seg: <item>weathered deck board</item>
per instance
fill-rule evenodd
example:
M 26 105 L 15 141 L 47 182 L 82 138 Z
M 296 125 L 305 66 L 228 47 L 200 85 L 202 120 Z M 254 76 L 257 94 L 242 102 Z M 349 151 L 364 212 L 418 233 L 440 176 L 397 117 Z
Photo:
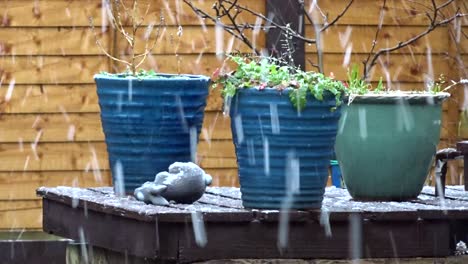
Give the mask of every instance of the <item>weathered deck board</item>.
M 112 187 L 101 187 L 84 189 L 68 187 L 41 188 L 36 191 L 44 200 L 44 230 L 58 235 L 77 240 L 85 233 L 86 241 L 91 245 L 136 256 L 178 262 L 191 262 L 201 260 L 235 258 L 299 258 L 303 259 L 320 258 L 349 258 L 351 244 L 359 244 L 356 254 L 360 257 L 437 257 L 451 255 L 456 240 L 468 240 L 468 201 L 465 200 L 467 193 L 459 187 L 447 189 L 448 198 L 442 200 L 434 196 L 433 188 L 427 186 L 416 200 L 402 202 L 366 202 L 353 200 L 345 189 L 330 187 L 326 189 L 321 210 L 291 210 L 287 211 L 243 209 L 239 188 L 211 187 L 201 199 L 193 204 L 171 204 L 167 206 L 156 206 L 143 203 L 130 196 L 121 197 L 115 196 Z M 197 244 L 197 237 L 192 221 L 194 216 L 202 218 L 207 244 L 203 247 Z M 288 234 L 284 248 L 278 248 L 278 238 L 281 226 L 286 227 Z M 108 239 L 110 233 L 119 238 Z
M 445 198 L 447 199 L 451 199 L 464 201 L 468 201 L 468 192 L 464 190 L 464 186 L 446 186 L 445 193 Z M 423 188 L 422 193 L 423 194 L 427 194 L 433 196 L 435 195 L 435 189 L 427 186 Z
M 115 196 L 111 187 L 99 187 L 86 189 L 67 187 L 59 187 L 55 188 L 38 188 L 38 194 L 56 201 L 81 207 L 86 203 L 87 209 L 95 210 L 117 215 L 122 215 L 144 221 L 152 221 L 157 214 L 160 221 L 183 221 L 194 211 L 210 214 L 207 219 L 216 220 L 223 220 L 222 213 L 235 213 L 240 221 L 248 221 L 254 215 L 262 220 L 278 221 L 280 210 L 244 210 L 240 199 L 241 195 L 238 188 L 230 187 L 211 187 L 207 189 L 207 193 L 197 202 L 191 205 L 177 204 L 172 204 L 168 206 L 157 206 L 145 204 L 130 196 L 122 197 Z M 447 217 L 455 216 L 468 218 L 468 204 L 465 200 L 466 193 L 460 189 L 448 189 L 446 193 L 447 199 L 441 200 L 434 196 L 434 191 L 428 187 L 424 189 L 422 194 L 416 200 L 405 202 L 370 202 L 354 201 L 346 190 L 332 187 L 328 187 L 324 197 L 322 211 L 328 213 L 332 219 L 338 220 L 343 217 L 347 217 L 352 213 L 359 213 L 365 218 L 385 220 L 407 220 L 421 218 L 423 214 L 425 219 L 440 218 L 441 212 Z M 316 220 L 322 214 L 318 209 L 308 211 L 290 211 L 291 220 L 304 220 L 311 219 Z M 235 218 L 230 217 L 233 222 Z

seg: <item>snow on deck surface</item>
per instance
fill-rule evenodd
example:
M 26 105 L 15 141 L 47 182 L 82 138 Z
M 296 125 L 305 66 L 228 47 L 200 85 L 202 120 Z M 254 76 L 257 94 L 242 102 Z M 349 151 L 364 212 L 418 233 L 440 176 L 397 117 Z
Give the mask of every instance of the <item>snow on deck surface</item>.
M 171 204 L 167 206 L 155 206 L 138 201 L 132 196 L 117 197 L 114 193 L 112 187 L 86 188 L 79 188 L 60 186 L 53 188 L 40 187 L 37 193 L 45 198 L 67 204 L 73 207 L 85 207 L 90 210 L 98 211 L 150 221 L 156 216 L 174 220 L 183 217 L 192 212 L 199 212 L 217 219 L 238 219 L 247 220 L 260 215 L 265 219 L 279 215 L 279 210 L 266 210 L 244 209 L 242 205 L 240 188 L 226 187 L 209 187 L 203 197 L 198 201 L 192 204 Z M 425 187 L 417 199 L 402 202 L 390 201 L 354 201 L 345 188 L 327 187 L 325 193 L 321 210 L 299 211 L 291 211 L 298 216 L 304 217 L 308 213 L 322 218 L 324 213 L 330 215 L 358 213 L 375 216 L 376 214 L 386 217 L 393 214 L 413 218 L 449 217 L 468 218 L 468 192 L 465 192 L 462 186 L 447 186 L 446 191 L 446 199 L 434 197 L 434 187 Z

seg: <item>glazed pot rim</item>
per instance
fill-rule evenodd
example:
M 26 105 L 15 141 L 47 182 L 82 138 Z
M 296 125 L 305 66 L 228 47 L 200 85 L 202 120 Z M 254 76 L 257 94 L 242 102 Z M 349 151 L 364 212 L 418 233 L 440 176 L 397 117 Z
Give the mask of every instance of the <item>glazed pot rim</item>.
M 390 103 L 395 104 L 403 101 L 403 102 L 419 104 L 429 104 L 440 103 L 449 98 L 450 94 L 446 92 L 440 92 L 436 93 L 428 92 L 420 92 L 398 91 L 390 91 L 392 92 L 376 93 L 370 93 L 361 95 L 353 94 L 345 96 L 344 101 L 349 105 L 355 103 Z
M 170 81 L 193 80 L 199 80 L 210 81 L 211 79 L 207 76 L 203 75 L 183 74 L 176 74 L 158 73 L 157 76 L 162 78 L 148 77 L 137 77 L 125 75 L 121 73 L 113 74 L 106 74 L 100 73 L 93 76 L 94 80 L 122 80 L 129 81 L 127 80 L 150 81 L 158 81 L 162 80 L 166 81 Z

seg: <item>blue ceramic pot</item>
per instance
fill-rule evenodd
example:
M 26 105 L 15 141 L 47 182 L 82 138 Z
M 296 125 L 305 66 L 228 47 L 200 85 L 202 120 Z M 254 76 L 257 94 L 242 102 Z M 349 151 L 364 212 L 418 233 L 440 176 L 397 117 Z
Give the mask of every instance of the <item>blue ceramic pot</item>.
M 167 170 L 169 165 L 176 161 L 186 162 L 190 160 L 194 150 L 193 145 L 191 150 L 191 136 L 196 142 L 203 122 L 204 112 L 210 79 L 204 76 L 180 75 L 162 75 L 158 78 L 140 78 L 104 75 L 99 74 L 94 77 L 97 87 L 97 91 L 101 113 L 102 122 L 114 184 L 119 183 L 119 187 L 124 189 L 128 193 L 133 193 L 134 189 L 147 181 L 153 181 L 156 173 Z
M 247 208 L 266 208 L 273 209 L 284 208 L 307 209 L 320 208 L 327 180 L 330 159 L 333 155 L 333 148 L 337 131 L 337 124 L 340 117 L 340 109 L 332 110 L 336 105 L 335 97 L 330 94 L 325 95 L 322 102 L 309 95 L 306 108 L 299 113 L 290 102 L 288 89 L 281 92 L 274 89 L 240 89 L 232 100 L 230 109 L 231 125 L 236 152 L 243 205 Z

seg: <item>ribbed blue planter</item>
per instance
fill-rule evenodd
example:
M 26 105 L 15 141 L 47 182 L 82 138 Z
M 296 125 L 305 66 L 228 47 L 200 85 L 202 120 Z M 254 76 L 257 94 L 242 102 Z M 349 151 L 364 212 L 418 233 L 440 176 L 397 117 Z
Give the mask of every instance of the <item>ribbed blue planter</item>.
M 94 76 L 96 82 L 102 122 L 113 179 L 115 184 L 119 177 L 123 179 L 125 192 L 133 193 L 134 189 L 147 181 L 153 181 L 156 173 L 167 170 L 169 165 L 176 161 L 191 161 L 190 137 L 198 139 L 198 135 L 201 129 L 210 79 L 204 76 L 177 75 L 163 75 L 159 78 L 148 78 L 140 79 L 132 77 L 120 77 L 100 74 Z
M 323 198 L 324 191 L 327 181 L 330 159 L 333 155 L 333 148 L 337 131 L 337 124 L 340 117 L 340 109 L 332 111 L 336 104 L 334 96 L 327 94 L 322 102 L 309 95 L 306 108 L 300 112 L 295 109 L 289 99 L 289 89 L 280 92 L 274 89 L 240 89 L 232 100 L 230 111 L 231 119 L 231 125 L 236 152 L 243 205 L 247 208 L 260 208 L 275 209 L 284 208 L 307 209 L 320 208 Z

